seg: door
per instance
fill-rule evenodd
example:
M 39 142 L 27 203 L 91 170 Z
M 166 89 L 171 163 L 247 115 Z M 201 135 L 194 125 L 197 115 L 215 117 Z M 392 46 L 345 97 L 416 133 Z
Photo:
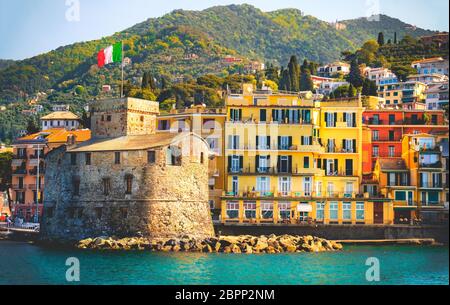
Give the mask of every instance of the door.
M 373 211 L 374 215 L 374 224 L 383 224 L 384 213 L 383 210 L 383 203 L 375 202 L 374 203 L 374 207 Z
M 267 113 L 266 109 L 260 109 L 260 121 L 262 122 L 266 122 L 267 118 Z

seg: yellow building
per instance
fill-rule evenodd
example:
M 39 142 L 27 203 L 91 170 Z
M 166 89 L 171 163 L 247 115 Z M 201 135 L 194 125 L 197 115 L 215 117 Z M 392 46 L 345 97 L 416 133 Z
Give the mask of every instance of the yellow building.
M 245 84 L 241 94 L 231 94 L 226 97 L 225 152 L 226 171 L 225 191 L 222 197 L 222 222 L 292 222 L 311 222 L 337 224 L 390 224 L 393 218 L 392 206 L 389 199 L 371 198 L 359 191 L 362 172 L 362 113 L 363 109 L 360 99 L 344 101 L 317 101 L 318 97 L 309 92 L 287 93 L 264 91 L 254 91 L 253 86 Z
M 415 109 L 415 104 L 424 102 L 426 98 L 425 92 L 427 89 L 427 85 L 424 83 L 416 81 L 410 81 L 406 82 L 402 82 L 389 84 L 382 84 L 378 86 L 378 96 L 385 99 L 385 105 L 389 107 L 389 106 L 393 106 L 398 105 L 406 109 Z
M 210 146 L 211 151 L 215 154 L 215 158 L 209 161 L 209 192 L 210 206 L 213 211 L 213 215 L 216 219 L 220 213 L 221 202 L 220 198 L 224 189 L 224 145 L 223 141 L 224 137 L 224 128 L 226 116 L 226 112 L 224 108 L 207 108 L 203 105 L 197 105 L 190 108 L 182 109 L 173 109 L 168 113 L 162 113 L 157 118 L 157 132 L 168 132 L 175 133 L 187 131 L 193 132 L 201 136 L 207 141 Z

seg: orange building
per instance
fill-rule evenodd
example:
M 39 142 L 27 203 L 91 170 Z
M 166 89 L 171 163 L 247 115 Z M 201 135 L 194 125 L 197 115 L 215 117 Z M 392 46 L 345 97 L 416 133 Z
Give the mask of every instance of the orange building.
M 36 201 L 39 201 L 39 213 L 41 216 L 43 199 L 42 197 L 44 184 L 45 164 L 45 155 L 50 151 L 67 143 L 69 136 L 74 135 L 76 144 L 91 139 L 91 131 L 88 129 L 83 129 L 70 131 L 63 129 L 48 129 L 43 131 L 20 138 L 14 141 L 13 146 L 13 150 L 14 156 L 12 162 L 12 207 L 11 211 L 13 215 L 22 218 L 26 221 L 32 221 L 36 211 Z

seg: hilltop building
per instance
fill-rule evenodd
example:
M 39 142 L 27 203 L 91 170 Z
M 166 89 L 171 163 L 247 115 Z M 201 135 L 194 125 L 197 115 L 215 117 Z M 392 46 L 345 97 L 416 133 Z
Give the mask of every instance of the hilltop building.
M 57 111 L 49 114 L 45 116 L 41 117 L 42 130 L 44 131 L 49 129 L 62 128 L 69 130 L 75 130 L 79 128 L 80 120 L 78 116 L 73 113 L 69 111 Z
M 45 210 L 40 234 L 46 239 L 78 240 L 83 238 L 105 235 L 123 236 L 176 237 L 187 234 L 208 238 L 214 234 L 208 203 L 208 180 L 209 146 L 205 140 L 192 132 L 156 133 L 156 117 L 159 113 L 159 103 L 133 98 L 94 101 L 90 106 L 91 115 L 92 139 L 84 143 L 64 146 L 48 154 L 45 180 L 54 187 L 45 189 L 44 196 Z
M 344 62 L 338 61 L 317 68 L 317 75 L 323 77 L 331 77 L 339 75 L 346 75 L 350 73 L 350 64 Z

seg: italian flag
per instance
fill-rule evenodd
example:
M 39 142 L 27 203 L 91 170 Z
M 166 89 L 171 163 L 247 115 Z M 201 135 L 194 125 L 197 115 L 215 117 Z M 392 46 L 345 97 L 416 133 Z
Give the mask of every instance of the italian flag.
M 122 42 L 119 42 L 115 44 L 107 47 L 107 48 L 101 50 L 97 55 L 98 67 L 103 67 L 103 66 L 111 63 L 120 62 L 122 61 Z

